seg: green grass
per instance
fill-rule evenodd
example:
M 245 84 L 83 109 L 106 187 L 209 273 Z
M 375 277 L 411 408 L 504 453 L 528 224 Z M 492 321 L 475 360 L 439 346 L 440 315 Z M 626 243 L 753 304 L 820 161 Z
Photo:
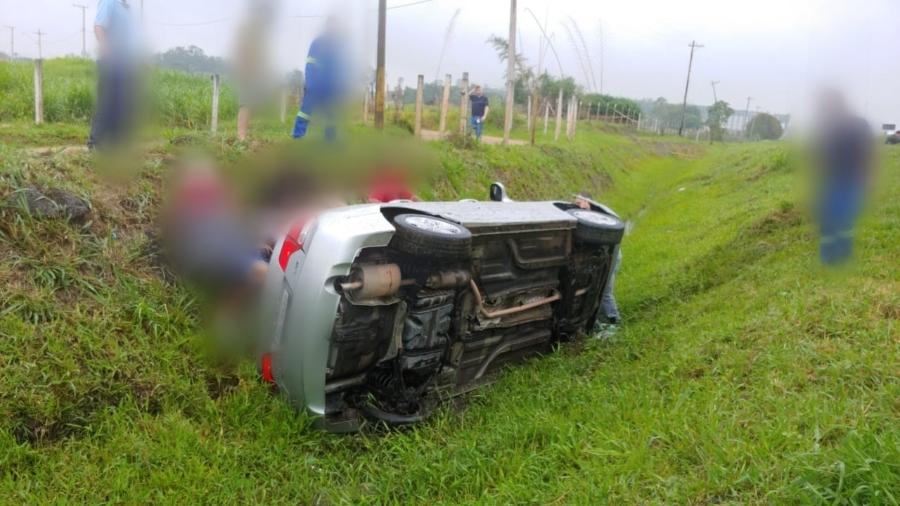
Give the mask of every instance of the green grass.
M 208 127 L 210 119 L 212 84 L 208 76 L 186 74 L 168 70 L 156 69 L 148 72 L 145 89 L 141 90 L 141 104 L 148 106 L 153 113 L 153 124 L 169 127 L 192 128 Z M 66 122 L 84 124 L 90 120 L 94 107 L 96 88 L 96 66 L 93 61 L 76 58 L 57 58 L 43 61 L 44 120 L 50 123 Z M 34 117 L 34 103 L 33 64 L 29 62 L 0 62 L 0 95 L 4 96 L 0 104 L 0 123 L 7 123 L 32 121 Z M 219 115 L 220 121 L 232 120 L 236 117 L 237 107 L 236 97 L 232 87 L 224 83 L 221 90 Z
M 900 221 L 900 149 L 886 151 L 881 188 L 858 232 L 858 264 L 836 273 L 818 266 L 813 228 L 806 215 L 799 171 L 787 145 L 766 143 L 709 147 L 675 140 L 611 134 L 584 125 L 574 141 L 530 147 L 460 149 L 444 143 L 429 144 L 441 167 L 420 189 L 425 198 L 485 197 L 488 182 L 501 178 L 519 198 L 562 198 L 587 189 L 632 221 L 617 289 L 626 324 L 614 338 L 564 346 L 553 354 L 506 371 L 494 385 L 470 394 L 426 423 L 405 431 L 337 436 L 320 432 L 257 381 L 252 364 L 231 368 L 213 365 L 202 351 L 197 303 L 182 287 L 165 282 L 153 262 L 146 231 L 153 229 L 170 145 L 149 151 L 140 178 L 128 186 L 113 186 L 96 178 L 89 155 L 38 156 L 0 145 L 0 199 L 26 183 L 66 187 L 91 200 L 95 219 L 83 227 L 28 218 L 8 208 L 0 212 L 0 411 L 0 497 L 9 502 L 275 503 L 784 504 L 896 504 L 900 498 L 900 434 L 898 430 L 900 281 L 896 259 Z M 253 154 L 225 139 L 206 143 L 222 160 L 237 160 Z M 280 126 L 265 126 L 266 137 L 281 135 Z

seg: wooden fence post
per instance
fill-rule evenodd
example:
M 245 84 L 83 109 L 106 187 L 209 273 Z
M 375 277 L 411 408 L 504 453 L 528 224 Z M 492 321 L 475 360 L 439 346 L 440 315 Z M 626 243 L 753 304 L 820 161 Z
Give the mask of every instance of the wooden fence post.
M 446 124 L 449 105 L 449 99 L 451 84 L 451 77 L 450 73 L 445 75 L 443 90 L 439 124 L 439 137 L 444 138 L 446 130 Z
M 212 77 L 212 82 L 213 86 L 212 95 L 211 125 L 211 133 L 216 135 L 218 124 L 219 103 L 220 87 L 220 78 L 219 74 L 214 74 Z
M 43 80 L 42 59 L 38 59 L 34 61 L 34 90 L 35 104 L 34 108 L 35 112 L 35 124 L 39 125 L 43 123 L 44 118 L 43 99 L 42 84 Z
M 464 72 L 461 82 L 460 114 L 460 133 L 464 135 L 467 130 L 468 99 L 469 87 L 469 76 L 468 72 Z
M 424 81 L 424 75 L 419 74 L 417 78 L 417 86 L 415 108 L 414 134 L 417 138 L 421 138 L 423 107 Z
M 555 130 L 554 141 L 558 141 L 560 136 L 562 121 L 563 95 L 563 91 L 564 90 L 560 89 L 558 99 L 556 115 L 556 121 Z
M 639 113 L 637 121 L 636 131 L 641 131 L 642 121 L 642 113 Z

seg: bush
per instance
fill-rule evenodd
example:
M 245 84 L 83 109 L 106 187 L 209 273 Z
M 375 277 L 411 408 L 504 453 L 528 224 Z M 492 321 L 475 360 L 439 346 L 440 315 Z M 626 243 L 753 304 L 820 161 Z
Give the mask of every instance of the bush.
M 759 113 L 753 117 L 747 126 L 747 133 L 749 138 L 757 140 L 776 140 L 781 138 L 783 134 L 783 129 L 779 120 L 775 117 L 766 113 Z

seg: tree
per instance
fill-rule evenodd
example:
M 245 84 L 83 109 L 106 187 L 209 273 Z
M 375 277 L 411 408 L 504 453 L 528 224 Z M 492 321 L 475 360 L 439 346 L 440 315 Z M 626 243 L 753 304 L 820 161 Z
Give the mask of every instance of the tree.
M 572 77 L 556 78 L 545 72 L 537 79 L 537 86 L 542 96 L 555 99 L 558 95 L 561 88 L 565 96 L 571 96 L 579 91 L 577 85 Z
M 528 95 L 529 85 L 534 76 L 534 70 L 531 66 L 527 65 L 527 59 L 520 53 L 516 53 L 514 64 L 515 69 L 514 84 L 514 96 L 517 103 L 524 103 Z M 494 48 L 501 63 L 506 62 L 509 56 L 509 45 L 507 39 L 495 35 L 491 35 L 486 41 Z
M 733 115 L 734 111 L 727 102 L 719 100 L 713 106 L 708 109 L 708 117 L 706 123 L 710 130 L 710 141 L 723 141 L 725 130 L 723 124 Z
M 604 112 L 608 109 L 611 113 L 614 110 L 620 114 L 636 120 L 641 113 L 641 109 L 638 103 L 631 99 L 620 97 L 615 97 L 608 95 L 602 95 L 598 93 L 592 93 L 584 95 L 582 103 L 589 104 L 593 107 L 597 107 L 599 111 Z
M 193 45 L 188 47 L 178 47 L 170 49 L 165 52 L 156 55 L 156 61 L 160 67 L 183 71 L 189 73 L 216 73 L 223 74 L 228 72 L 228 64 L 223 58 L 206 55 L 204 51 L 199 47 Z
M 748 138 L 756 140 L 776 140 L 781 138 L 783 134 L 783 129 L 779 120 L 771 114 L 763 113 L 757 113 L 751 120 L 747 126 L 747 134 Z
M 668 103 L 664 98 L 660 97 L 653 102 L 650 112 L 650 118 L 658 121 L 661 134 L 667 129 L 678 128 L 681 120 L 681 105 Z M 700 109 L 694 105 L 688 105 L 685 111 L 685 121 L 684 126 L 688 129 L 696 129 L 702 126 L 702 122 Z

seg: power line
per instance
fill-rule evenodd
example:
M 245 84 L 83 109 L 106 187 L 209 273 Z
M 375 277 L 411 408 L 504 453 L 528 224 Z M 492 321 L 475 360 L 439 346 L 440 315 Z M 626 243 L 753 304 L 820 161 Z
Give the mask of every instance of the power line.
M 182 27 L 204 26 L 209 25 L 216 24 L 228 21 L 233 18 L 227 17 L 207 21 L 186 23 L 175 23 L 154 21 L 154 25 L 155 24 L 163 26 Z
M 402 8 L 409 7 L 422 4 L 427 3 L 434 1 L 435 0 L 420 0 L 402 4 L 387 7 L 386 10 L 392 10 Z
M 693 40 L 689 46 L 691 50 L 688 69 L 686 82 L 684 96 L 681 118 L 681 121 L 677 135 L 681 136 L 684 128 L 686 111 L 686 106 L 689 87 L 694 51 L 697 48 L 703 48 L 704 45 L 695 43 L 697 42 Z
M 180 27 L 185 27 L 204 26 L 223 23 L 235 19 L 232 17 L 226 17 L 209 20 L 193 22 L 176 22 L 154 21 L 154 24 L 163 26 Z M 386 10 L 392 10 L 419 5 L 432 2 L 435 0 L 418 0 L 411 2 L 386 7 Z M 308 14 L 304 15 L 290 15 L 285 17 L 291 19 L 313 19 L 328 18 L 327 14 Z

